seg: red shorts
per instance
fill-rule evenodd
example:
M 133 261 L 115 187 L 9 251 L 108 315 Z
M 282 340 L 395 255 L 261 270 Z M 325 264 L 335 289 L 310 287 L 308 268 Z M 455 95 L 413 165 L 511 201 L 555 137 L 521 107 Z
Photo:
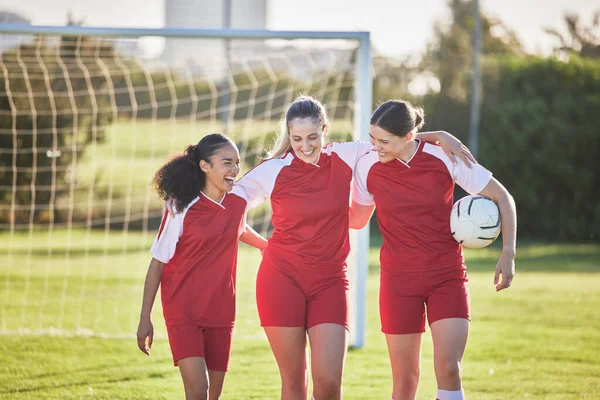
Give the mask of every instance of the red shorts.
M 468 281 L 465 270 L 453 269 L 421 272 L 407 272 L 395 273 L 392 278 L 381 278 L 380 297 L 380 315 L 383 333 L 390 334 L 408 334 L 425 332 L 425 321 L 426 309 L 429 325 L 438 320 L 449 318 L 455 318 L 470 319 L 470 303 Z
M 233 328 L 227 327 L 221 327 L 205 328 L 197 326 L 167 326 L 167 332 L 175 366 L 178 366 L 178 360 L 190 357 L 200 357 L 204 358 L 208 369 L 216 371 L 227 371 L 229 362 Z
M 262 326 L 289 327 L 303 327 L 307 329 L 322 323 L 334 323 L 349 328 L 349 300 L 348 295 L 349 287 L 345 265 L 341 266 L 337 272 L 294 269 L 280 267 L 266 254 L 262 261 L 258 272 L 256 294 L 258 311 Z

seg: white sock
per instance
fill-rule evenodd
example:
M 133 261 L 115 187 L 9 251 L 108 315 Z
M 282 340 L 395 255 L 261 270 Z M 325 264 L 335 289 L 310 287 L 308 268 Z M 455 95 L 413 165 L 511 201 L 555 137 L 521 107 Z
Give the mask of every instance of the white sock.
M 465 398 L 463 389 L 462 389 L 458 391 L 450 391 L 438 389 L 437 392 L 437 400 L 464 400 Z

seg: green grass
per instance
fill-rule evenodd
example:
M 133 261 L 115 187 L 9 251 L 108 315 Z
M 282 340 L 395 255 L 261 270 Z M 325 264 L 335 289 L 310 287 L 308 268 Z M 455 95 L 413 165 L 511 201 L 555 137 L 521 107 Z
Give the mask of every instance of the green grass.
M 133 335 L 136 328 L 144 276 L 149 257 L 146 252 L 153 235 L 113 233 L 57 230 L 50 235 L 46 232 L 11 235 L 0 233 L 0 253 L 5 261 L 0 268 L 0 298 L 3 334 L 0 338 L 0 398 L 21 399 L 161 399 L 182 398 L 182 385 L 177 368 L 173 367 L 160 309 L 156 307 L 153 319 L 159 337 L 154 344 L 151 357 L 144 356 L 137 348 Z M 492 280 L 498 249 L 490 248 L 467 252 L 472 299 L 473 324 L 464 364 L 464 385 L 469 399 L 567 399 L 598 398 L 600 381 L 600 245 L 548 245 L 528 244 L 518 248 L 517 273 L 513 287 L 499 294 L 494 291 Z M 234 338 L 230 371 L 226 379 L 223 399 L 276 399 L 279 392 L 279 375 L 266 339 L 259 325 L 254 299 L 254 281 L 260 258 L 257 252 L 242 245 L 239 259 L 238 317 Z M 378 279 L 376 248 L 370 253 L 371 267 L 368 284 L 368 320 L 365 349 L 349 351 L 344 379 L 345 399 L 387 399 L 391 393 L 391 377 L 384 339 L 379 330 L 377 303 Z M 425 334 L 422 373 L 418 399 L 432 399 L 435 392 L 430 336 Z M 74 332 L 77 326 L 87 328 L 79 333 L 106 333 L 127 338 L 73 337 L 8 333 L 20 329 Z
M 158 337 L 149 358 L 138 351 L 134 337 L 153 232 L 145 234 L 139 232 L 67 230 L 62 227 L 50 232 L 43 229 L 34 232 L 0 233 L 0 315 L 0 399 L 162 399 L 183 398 L 179 371 L 173 367 L 159 304 L 155 307 L 153 319 Z M 464 383 L 469 399 L 567 399 L 598 398 L 600 379 L 600 245 L 525 245 L 519 247 L 515 285 L 505 292 L 495 293 L 491 279 L 499 251 L 492 247 L 467 253 L 472 299 L 473 324 L 464 366 Z M 76 212 L 87 212 L 89 187 L 94 182 L 93 218 L 102 224 L 106 210 L 113 217 L 128 214 L 142 218 L 146 207 L 160 214 L 160 201 L 148 190 L 154 171 L 164 162 L 166 156 L 210 132 L 223 131 L 221 127 L 207 122 L 167 121 L 120 121 L 108 130 L 106 142 L 85 150 L 77 177 Z M 238 270 L 238 315 L 232 352 L 231 369 L 226 379 L 223 399 L 276 399 L 279 393 L 279 374 L 258 319 L 254 297 L 254 281 L 261 256 L 255 251 L 241 246 Z M 391 393 L 391 378 L 384 338 L 380 332 L 377 304 L 378 278 L 378 249 L 371 250 L 368 289 L 368 320 L 365 349 L 349 351 L 344 380 L 345 399 L 387 399 Z M 249 138 L 251 143 L 240 151 L 247 156 L 244 170 L 256 163 L 264 142 L 262 134 L 276 130 L 276 122 L 256 122 L 234 125 L 229 133 L 234 139 Z M 429 334 L 425 335 L 419 399 L 432 399 L 435 389 Z M 335 121 L 333 135 L 339 137 L 350 130 L 348 123 Z

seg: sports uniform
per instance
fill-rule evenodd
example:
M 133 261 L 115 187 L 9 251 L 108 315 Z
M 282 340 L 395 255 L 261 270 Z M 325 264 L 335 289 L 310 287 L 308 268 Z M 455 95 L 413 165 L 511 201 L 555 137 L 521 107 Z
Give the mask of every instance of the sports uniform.
M 380 314 L 383 332 L 390 334 L 404 334 L 425 332 L 425 305 L 429 324 L 444 318 L 470 318 L 468 281 L 461 246 L 453 238 L 450 231 L 450 213 L 453 203 L 453 193 L 455 182 L 472 195 L 478 193 L 490 182 L 492 173 L 476 163 L 469 169 L 460 159 L 455 167 L 439 146 L 418 140 L 417 152 L 406 162 L 396 159 L 386 163 L 379 162 L 377 152 L 373 151 L 362 157 L 357 164 L 352 198 L 356 203 L 367 206 L 377 204 L 377 217 L 383 240 L 380 256 L 381 269 Z
M 212 370 L 227 371 L 232 333 L 235 317 L 235 292 L 238 239 L 245 227 L 245 211 L 247 204 L 245 200 L 233 194 L 226 194 L 219 204 L 201 193 L 183 211 L 171 219 L 165 211 L 160 228 L 151 249 L 152 256 L 165 264 L 161 280 L 161 297 L 164 316 L 175 366 L 180 359 L 196 356 L 204 357 L 208 368 Z
M 373 148 L 368 142 L 331 143 L 324 147 L 317 162 L 313 164 L 302 161 L 292 150 L 277 158 L 269 159 L 256 166 L 237 182 L 232 192 L 246 199 L 250 208 L 257 206 L 267 198 L 271 199 L 273 233 L 264 252 L 257 279 L 257 304 L 262 326 L 295 327 L 309 328 L 322 323 L 335 323 L 348 327 L 348 285 L 346 261 L 350 249 L 349 238 L 349 210 L 350 188 L 354 168 L 359 157 Z

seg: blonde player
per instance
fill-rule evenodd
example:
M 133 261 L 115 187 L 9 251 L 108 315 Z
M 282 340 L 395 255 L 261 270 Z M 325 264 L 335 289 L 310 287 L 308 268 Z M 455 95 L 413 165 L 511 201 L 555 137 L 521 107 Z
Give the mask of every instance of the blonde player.
M 232 192 L 247 200 L 250 208 L 270 198 L 274 231 L 268 242 L 258 274 L 256 293 L 259 316 L 279 368 L 282 384 L 281 399 L 306 399 L 308 395 L 308 372 L 307 339 L 311 349 L 311 366 L 314 399 L 340 399 L 342 395 L 342 378 L 348 338 L 348 283 L 346 262 L 349 252 L 349 202 L 351 182 L 357 160 L 372 148 L 371 144 L 357 142 L 325 144 L 330 126 L 325 107 L 313 97 L 301 96 L 288 107 L 275 148 L 268 159 L 254 168 L 237 182 Z M 447 133 L 422 134 L 432 140 L 445 140 L 456 153 L 462 153 L 463 149 L 458 141 Z

